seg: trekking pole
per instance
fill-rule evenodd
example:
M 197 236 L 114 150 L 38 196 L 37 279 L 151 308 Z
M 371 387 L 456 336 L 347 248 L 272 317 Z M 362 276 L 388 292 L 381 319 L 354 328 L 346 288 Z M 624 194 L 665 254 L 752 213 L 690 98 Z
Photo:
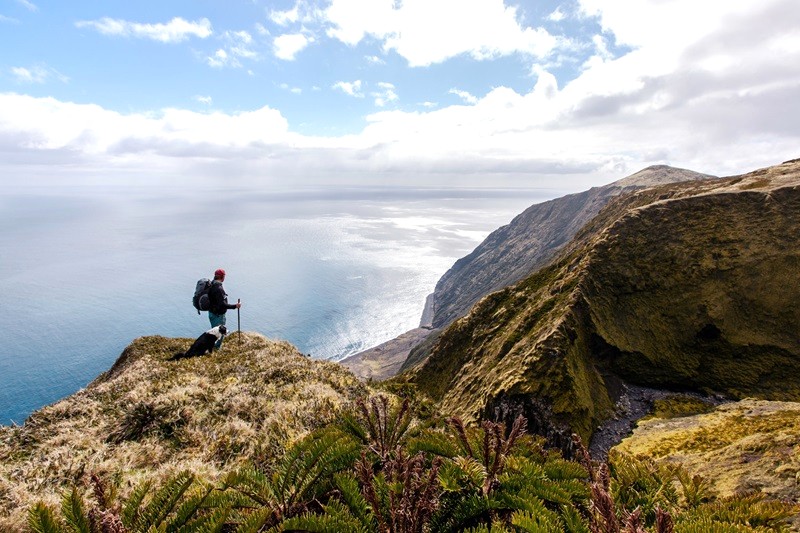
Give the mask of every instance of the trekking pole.
M 241 347 L 241 338 L 240 317 L 240 307 L 237 307 L 237 327 L 239 344 Z M 237 304 L 241 305 L 240 304 L 241 300 L 237 298 Z

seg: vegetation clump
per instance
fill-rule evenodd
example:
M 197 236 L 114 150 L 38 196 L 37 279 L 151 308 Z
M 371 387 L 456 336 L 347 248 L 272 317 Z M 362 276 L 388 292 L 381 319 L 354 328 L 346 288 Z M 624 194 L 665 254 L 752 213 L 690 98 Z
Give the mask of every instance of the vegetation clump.
M 614 450 L 639 457 L 649 457 L 663 465 L 679 467 L 690 475 L 701 477 L 717 497 L 726 498 L 754 491 L 765 495 L 773 500 L 797 501 L 800 476 L 800 405 L 793 402 L 775 402 L 751 399 L 724 404 L 707 413 L 670 419 L 654 418 L 640 421 L 632 435 L 622 441 Z
M 655 400 L 652 412 L 645 418 L 653 418 L 668 419 L 707 413 L 713 411 L 715 406 L 709 402 L 697 397 L 681 395 L 676 395 L 665 398 Z
M 799 511 L 793 505 L 764 499 L 763 495 L 752 493 L 718 500 L 698 477 L 689 477 L 682 469 L 615 452 L 608 463 L 593 463 L 578 436 L 574 436 L 576 460 L 565 459 L 559 452 L 543 448 L 543 440 L 526 434 L 526 420 L 519 416 L 510 427 L 490 421 L 472 427 L 453 417 L 442 423 L 417 419 L 408 399 L 380 395 L 358 399 L 339 421 L 328 423 L 289 445 L 284 456 L 269 464 L 249 463 L 233 470 L 212 484 L 189 472 L 179 472 L 157 484 L 145 480 L 121 497 L 119 486 L 92 475 L 90 492 L 76 488 L 65 491 L 58 507 L 39 501 L 28 508 L 27 529 L 36 532 L 126 533 L 160 531 L 424 533 L 429 532 L 508 532 L 657 533 L 707 531 L 788 531 L 787 519 Z

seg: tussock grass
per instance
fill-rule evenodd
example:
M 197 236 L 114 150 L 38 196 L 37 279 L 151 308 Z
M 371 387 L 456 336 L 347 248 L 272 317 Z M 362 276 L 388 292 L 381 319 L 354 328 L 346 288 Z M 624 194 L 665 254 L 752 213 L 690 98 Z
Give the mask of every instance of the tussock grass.
M 714 405 L 699 398 L 677 395 L 655 400 L 652 414 L 646 418 L 657 418 L 668 419 L 707 413 L 714 410 Z
M 239 465 L 249 462 L 268 468 L 284 453 L 285 447 L 314 429 L 334 421 L 344 407 L 366 392 L 365 385 L 339 364 L 308 359 L 287 342 L 270 340 L 255 333 L 231 334 L 219 353 L 187 359 L 169 360 L 175 353 L 185 351 L 193 340 L 153 336 L 136 339 L 111 368 L 80 392 L 32 414 L 24 425 L 0 428 L 0 531 L 23 530 L 23 509 L 39 499 L 55 506 L 64 488 L 76 486 L 87 492 L 86 477 L 93 472 L 107 478 L 119 477 L 127 490 L 146 478 L 157 482 L 186 469 L 210 481 Z
M 747 399 L 739 402 L 725 404 L 708 413 L 669 419 L 657 418 L 641 421 L 631 437 L 624 440 L 615 450 L 643 457 L 651 457 L 660 461 L 680 465 L 693 475 L 698 475 L 705 479 L 719 496 L 726 497 L 749 491 L 760 491 L 772 498 L 794 501 L 800 501 L 800 402 L 779 402 Z

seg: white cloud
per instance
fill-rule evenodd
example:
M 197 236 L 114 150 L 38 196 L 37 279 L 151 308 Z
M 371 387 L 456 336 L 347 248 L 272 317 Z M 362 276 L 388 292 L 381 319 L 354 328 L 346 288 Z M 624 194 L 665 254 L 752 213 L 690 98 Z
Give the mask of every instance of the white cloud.
M 165 109 L 157 113 L 137 114 L 122 114 L 104 109 L 99 106 L 61 102 L 51 98 L 40 98 L 6 93 L 0 95 L 0 138 L 7 140 L 10 133 L 14 135 L 19 149 L 49 151 L 67 151 L 80 154 L 87 158 L 98 157 L 106 161 L 136 155 L 146 160 L 149 154 L 183 154 L 187 157 L 200 157 L 216 148 L 221 154 L 226 149 L 236 150 L 289 138 L 287 122 L 278 111 L 265 107 L 254 111 L 230 114 L 216 112 L 202 113 L 177 109 Z
M 98 20 L 86 21 L 79 21 L 74 24 L 79 28 L 91 28 L 105 35 L 145 38 L 165 43 L 178 43 L 184 41 L 193 36 L 204 39 L 210 36 L 213 32 L 210 21 L 205 18 L 192 22 L 179 17 L 175 17 L 167 23 L 147 24 L 105 17 Z
M 19 23 L 21 22 L 17 19 L 5 16 L 1 14 L 0 15 L 0 23 L 20 24 Z
M 314 40 L 301 33 L 287 34 L 279 36 L 274 39 L 274 46 L 275 56 L 280 59 L 290 61 L 295 59 L 297 54 L 308 46 Z
M 270 10 L 268 14 L 268 19 L 275 24 L 284 28 L 300 24 L 304 26 L 317 25 L 322 17 L 320 8 L 316 4 L 315 0 L 298 0 L 291 9 L 285 10 Z
M 418 104 L 414 112 L 388 108 L 370 116 L 362 132 L 338 137 L 295 134 L 281 113 L 268 107 L 241 114 L 207 113 L 167 110 L 149 114 L 119 114 L 94 106 L 72 104 L 52 99 L 0 93 L 0 168 L 0 176 L 24 177 L 39 172 L 72 179 L 62 168 L 96 171 L 99 176 L 150 175 L 166 180 L 176 177 L 251 177 L 259 183 L 368 183 L 375 179 L 402 184 L 517 185 L 580 188 L 607 182 L 659 162 L 721 175 L 735 174 L 800 156 L 800 98 L 800 13 L 794 0 L 731 1 L 708 6 L 692 1 L 641 0 L 642 8 L 620 0 L 581 0 L 584 16 L 597 17 L 604 31 L 592 44 L 593 54 L 572 80 L 557 79 L 554 71 L 540 65 L 532 67 L 536 80 L 531 88 L 514 90 L 499 83 L 491 92 L 478 97 L 456 88 L 452 93 L 473 103 L 439 107 L 433 103 Z M 334 89 L 359 98 L 396 88 L 365 81 L 336 82 Z M 394 11 L 391 2 L 369 1 L 364 9 Z M 218 61 L 227 61 L 228 53 L 220 48 Z M 688 29 L 679 39 L 675 31 Z
M 42 69 L 35 67 L 31 69 L 23 67 L 11 67 L 11 73 L 18 83 L 43 83 L 47 80 L 48 73 Z
M 17 83 L 34 84 L 44 84 L 54 78 L 64 83 L 68 82 L 69 78 L 63 75 L 51 67 L 39 65 L 28 67 L 13 67 L 9 70 Z
M 565 13 L 562 10 L 562 5 L 557 8 L 547 16 L 547 20 L 555 22 L 559 22 L 563 21 L 566 17 Z
M 339 81 L 335 83 L 332 87 L 333 89 L 337 89 L 342 91 L 346 94 L 354 97 L 363 98 L 364 94 L 361 92 L 362 88 L 362 80 L 356 80 L 352 82 Z
M 380 90 L 371 92 L 371 96 L 374 98 L 374 102 L 377 107 L 384 107 L 389 103 L 397 101 L 399 97 L 396 93 L 394 84 L 386 82 L 379 82 L 377 85 Z
M 258 57 L 257 52 L 252 48 L 253 44 L 252 36 L 245 30 L 233 32 L 231 30 L 224 33 L 223 37 L 228 43 L 228 50 L 231 55 L 241 58 L 254 59 Z
M 281 89 L 288 91 L 294 94 L 302 94 L 302 89 L 298 87 L 293 87 L 286 83 L 283 83 L 280 85 Z
M 256 60 L 260 57 L 254 48 L 254 44 L 252 36 L 246 31 L 227 31 L 222 34 L 221 38 L 224 42 L 224 47 L 217 50 L 213 55 L 206 58 L 207 65 L 217 68 L 227 67 L 236 68 L 243 67 L 241 59 Z
M 211 67 L 220 68 L 230 65 L 233 66 L 240 66 L 240 63 L 233 58 L 231 58 L 227 52 L 223 49 L 218 49 L 213 55 L 207 57 L 207 62 Z
M 193 100 L 205 105 L 210 105 L 214 102 L 211 96 L 210 96 L 197 95 L 193 97 Z
M 292 9 L 283 11 L 271 10 L 268 17 L 275 23 L 281 26 L 287 26 L 298 21 L 300 17 L 299 10 L 299 6 L 295 5 Z
M 18 4 L 19 4 L 26 8 L 27 9 L 32 12 L 37 12 L 39 8 L 33 3 L 28 0 L 16 0 Z
M 462 99 L 465 103 L 473 105 L 478 102 L 478 98 L 466 91 L 461 90 L 454 88 L 449 89 L 449 94 L 453 94 L 457 96 Z
M 479 60 L 520 53 L 535 57 L 546 57 L 557 46 L 557 39 L 542 28 L 525 27 L 519 22 L 516 8 L 505 6 L 502 0 L 404 0 L 401 4 L 390 0 L 372 0 L 368 2 L 357 0 L 333 0 L 324 15 L 330 25 L 328 35 L 353 46 L 368 36 L 382 40 L 385 50 L 393 50 L 406 59 L 411 66 L 424 66 L 445 61 L 461 54 L 468 54 Z
M 371 64 L 376 65 L 382 65 L 386 63 L 383 59 L 375 55 L 365 56 L 366 61 Z

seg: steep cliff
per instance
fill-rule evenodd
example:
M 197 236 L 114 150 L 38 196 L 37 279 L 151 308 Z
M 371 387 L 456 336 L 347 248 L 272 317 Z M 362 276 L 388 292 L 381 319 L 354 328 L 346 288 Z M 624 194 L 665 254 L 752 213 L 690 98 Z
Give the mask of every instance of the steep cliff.
M 794 161 L 738 177 L 658 186 L 614 198 L 549 264 L 517 284 L 486 296 L 464 317 L 447 328 L 433 348 L 430 356 L 407 375 L 444 408 L 472 420 L 483 416 L 503 418 L 523 411 L 535 429 L 550 436 L 552 443 L 565 445 L 570 432 L 577 431 L 586 439 L 612 413 L 621 381 L 666 388 L 716 391 L 735 397 L 749 395 L 772 399 L 800 399 L 800 342 L 796 334 L 800 327 L 800 284 L 797 279 L 800 265 L 800 162 Z
M 713 176 L 661 165 L 650 167 L 608 185 L 573 194 L 531 206 L 506 225 L 493 232 L 470 254 L 460 259 L 438 281 L 433 294 L 432 327 L 437 328 L 445 326 L 466 313 L 483 296 L 519 281 L 549 261 L 590 220 L 614 197 L 642 188 L 683 181 L 709 179 Z

